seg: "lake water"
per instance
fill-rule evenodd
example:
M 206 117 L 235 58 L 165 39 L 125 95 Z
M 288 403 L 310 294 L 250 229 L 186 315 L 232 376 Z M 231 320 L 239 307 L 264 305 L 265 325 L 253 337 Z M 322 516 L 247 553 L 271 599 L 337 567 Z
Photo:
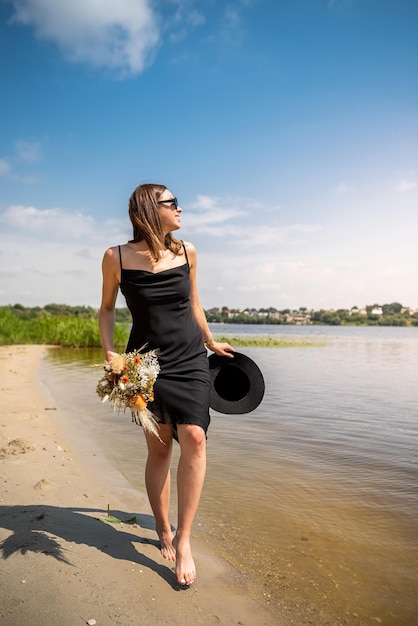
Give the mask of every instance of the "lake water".
M 256 361 L 265 376 L 266 392 L 263 402 L 252 414 L 228 416 L 213 412 L 208 442 L 208 473 L 194 533 L 213 550 L 226 557 L 238 569 L 253 595 L 268 605 L 286 623 L 298 625 L 409 626 L 418 623 L 418 455 L 418 399 L 417 382 L 418 360 L 418 328 L 212 325 L 214 335 L 272 335 L 317 343 L 308 347 L 238 349 Z M 114 414 L 108 405 L 101 405 L 93 390 L 101 372 L 88 366 L 103 360 L 99 350 L 51 350 L 42 366 L 41 379 L 46 382 L 57 406 L 66 406 L 72 421 L 77 420 L 80 436 L 76 446 L 88 453 L 96 446 L 133 488 L 144 492 L 143 475 L 146 451 L 141 430 L 130 423 L 129 416 Z M 174 501 L 172 521 L 176 522 Z

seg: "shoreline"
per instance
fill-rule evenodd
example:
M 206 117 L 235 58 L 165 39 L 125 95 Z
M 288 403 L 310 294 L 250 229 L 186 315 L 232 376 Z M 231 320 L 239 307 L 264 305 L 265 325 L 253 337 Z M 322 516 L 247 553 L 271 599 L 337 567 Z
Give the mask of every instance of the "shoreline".
M 69 440 L 59 422 L 60 407 L 54 407 L 47 389 L 39 386 L 38 369 L 48 346 L 0 346 L 0 362 L 2 401 L 2 416 L 0 422 L 0 476 L 2 487 L 0 499 L 0 534 L 2 594 L 0 601 L 0 618 L 10 626 L 28 626 L 34 623 L 76 625 L 95 619 L 97 625 L 178 624 L 241 624 L 249 626 L 285 626 L 278 617 L 251 597 L 245 578 L 226 561 L 194 540 L 193 546 L 198 575 L 196 583 L 185 591 L 176 584 L 171 562 L 164 560 L 159 552 L 151 513 L 145 494 L 119 488 L 124 479 L 107 482 L 108 471 L 100 472 L 100 462 L 92 464 L 83 456 L 83 445 L 77 445 L 75 439 Z M 138 519 L 136 524 L 105 522 L 110 504 L 110 514 L 122 520 Z

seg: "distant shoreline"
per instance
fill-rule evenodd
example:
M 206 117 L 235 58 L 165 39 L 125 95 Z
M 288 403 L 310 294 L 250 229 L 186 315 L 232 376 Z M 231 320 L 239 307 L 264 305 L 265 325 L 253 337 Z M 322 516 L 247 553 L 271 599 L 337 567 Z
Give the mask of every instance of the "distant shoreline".
M 318 327 L 322 326 L 324 327 L 333 326 L 356 327 L 366 326 L 370 327 L 374 326 L 379 327 L 385 326 L 412 327 L 416 327 L 418 325 L 411 322 L 406 324 L 376 323 L 375 321 L 355 322 L 344 322 L 337 324 L 322 322 L 299 323 L 295 322 L 266 322 L 268 321 L 258 322 L 255 321 L 247 322 L 231 320 L 229 321 L 224 321 L 218 322 L 208 321 L 209 324 L 214 325 L 240 325 L 245 326 L 249 325 L 260 326 L 295 326 L 304 327 L 302 326 L 310 327 L 314 326 Z
M 98 311 L 90 307 L 74 307 L 66 305 L 51 304 L 44 307 L 25 308 L 21 305 L 7 306 L 0 307 L 0 345 L 54 345 L 66 347 L 100 347 L 101 343 L 98 324 Z M 361 311 L 354 313 L 342 310 L 332 311 L 309 312 L 305 309 L 291 313 L 260 310 L 247 315 L 224 309 L 216 314 L 212 312 L 205 311 L 208 323 L 212 325 L 268 326 L 275 327 L 310 327 L 314 326 L 355 327 L 359 326 L 398 327 L 418 327 L 418 312 L 403 308 L 400 304 L 395 303 L 391 305 L 384 305 L 378 311 L 369 307 L 365 314 Z M 115 342 L 116 347 L 126 346 L 131 326 L 131 318 L 128 308 L 116 309 Z M 242 343 L 238 345 L 256 345 L 266 347 L 281 346 L 263 337 L 262 343 Z

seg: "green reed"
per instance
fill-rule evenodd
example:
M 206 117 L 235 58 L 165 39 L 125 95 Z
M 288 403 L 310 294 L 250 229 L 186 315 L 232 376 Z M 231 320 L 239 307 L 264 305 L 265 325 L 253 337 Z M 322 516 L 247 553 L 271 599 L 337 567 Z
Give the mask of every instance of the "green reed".
M 65 347 L 100 347 L 101 343 L 97 319 L 91 318 L 83 318 L 64 316 L 46 316 L 29 319 L 22 319 L 14 315 L 6 308 L 0 308 L 0 345 L 33 344 L 57 345 Z M 129 332 L 126 324 L 115 324 L 115 346 L 126 346 Z
M 33 344 L 56 345 L 66 347 L 100 347 L 101 343 L 97 318 L 89 317 L 85 318 L 69 315 L 44 315 L 28 319 L 22 318 L 12 312 L 9 307 L 0 307 L 0 345 Z M 304 338 L 298 339 L 279 339 L 269 336 L 257 335 L 259 336 L 217 336 L 215 340 L 229 343 L 235 347 L 264 347 L 282 348 L 291 347 L 322 346 L 326 344 L 308 340 Z M 128 339 L 129 331 L 129 324 L 123 323 L 115 323 L 115 348 L 125 348 Z
M 303 338 L 299 339 L 289 339 L 285 340 L 274 338 L 270 336 L 263 336 L 242 336 L 238 337 L 224 336 L 216 336 L 214 340 L 221 342 L 226 342 L 235 347 L 255 347 L 270 348 L 268 347 L 276 348 L 299 347 L 322 347 L 327 344 L 324 342 L 309 341 Z

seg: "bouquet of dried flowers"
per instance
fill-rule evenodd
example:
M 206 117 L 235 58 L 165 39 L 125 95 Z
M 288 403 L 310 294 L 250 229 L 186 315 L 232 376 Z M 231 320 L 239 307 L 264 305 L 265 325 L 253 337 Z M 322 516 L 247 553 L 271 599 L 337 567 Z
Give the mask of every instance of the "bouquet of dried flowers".
M 153 387 L 160 370 L 156 351 L 152 350 L 141 354 L 142 349 L 127 353 L 115 355 L 110 361 L 105 361 L 104 368 L 104 374 L 97 384 L 96 391 L 103 402 L 110 401 L 115 410 L 130 408 L 132 412 L 132 421 L 142 426 L 144 430 L 158 436 L 157 420 L 148 409 L 146 404 L 153 401 Z

